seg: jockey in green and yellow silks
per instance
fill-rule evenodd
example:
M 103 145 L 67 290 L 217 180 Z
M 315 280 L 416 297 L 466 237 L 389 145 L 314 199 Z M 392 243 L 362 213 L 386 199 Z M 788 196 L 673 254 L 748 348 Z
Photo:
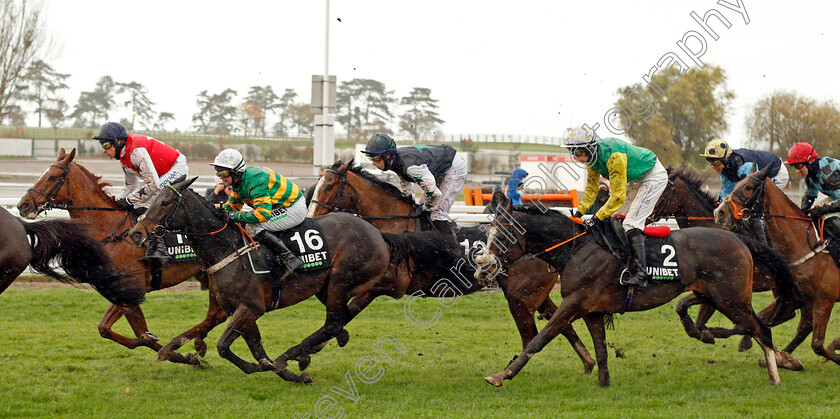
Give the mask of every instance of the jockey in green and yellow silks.
M 297 185 L 270 169 L 264 167 L 246 166 L 240 152 L 234 149 L 224 149 L 211 164 L 215 168 L 216 174 L 226 185 L 232 187 L 232 191 L 227 202 L 221 208 L 227 212 L 228 221 L 246 223 L 245 228 L 256 239 L 273 251 L 278 260 L 288 269 L 280 280 L 284 279 L 304 263 L 285 246 L 282 241 L 271 232 L 287 230 L 300 224 L 306 217 L 306 207 L 301 190 Z M 251 207 L 253 211 L 241 211 L 245 204 Z
M 616 138 L 599 139 L 593 130 L 584 125 L 571 130 L 564 140 L 564 144 L 570 151 L 574 160 L 587 165 L 587 184 L 583 199 L 579 206 L 576 216 L 580 217 L 594 202 L 598 192 L 599 181 L 602 176 L 610 181 L 610 197 L 596 214 L 584 222 L 585 227 L 590 228 L 616 213 L 621 213 L 625 215 L 623 226 L 627 236 L 632 245 L 633 255 L 639 268 L 632 277 L 624 281 L 625 285 L 645 286 L 647 279 L 643 231 L 646 220 L 651 214 L 668 181 L 667 172 L 654 153 L 647 149 L 633 145 Z M 627 202 L 628 193 L 633 197 L 632 201 Z

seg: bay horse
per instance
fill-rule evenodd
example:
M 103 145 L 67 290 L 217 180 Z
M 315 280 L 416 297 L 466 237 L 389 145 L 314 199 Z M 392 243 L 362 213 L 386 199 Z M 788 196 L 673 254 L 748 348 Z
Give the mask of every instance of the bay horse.
M 281 282 L 279 308 L 291 306 L 314 295 L 327 306 L 325 325 L 298 344 L 290 348 L 272 362 L 264 350 L 256 321 L 268 311 L 272 298 L 273 278 L 282 274 L 286 267 L 274 265 L 272 272 L 259 274 L 243 259 L 242 248 L 243 238 L 240 230 L 227 223 L 221 210 L 214 208 L 200 196 L 188 188 L 197 177 L 164 188 L 152 200 L 148 211 L 129 232 L 128 236 L 137 246 L 147 240 L 150 231 L 178 231 L 186 235 L 199 258 L 210 268 L 209 285 L 220 307 L 232 316 L 217 345 L 218 353 L 246 373 L 273 371 L 285 380 L 299 382 L 312 382 L 309 373 L 303 373 L 299 376 L 286 369 L 286 361 L 296 360 L 302 372 L 309 364 L 311 353 L 317 352 L 330 339 L 340 337 L 346 324 L 375 298 L 384 275 L 390 264 L 391 247 L 379 230 L 356 216 L 343 213 L 331 214 L 314 220 L 324 233 L 322 239 L 332 251 L 331 267 L 313 272 L 298 272 Z M 257 363 L 249 363 L 231 351 L 230 346 L 239 336 L 244 339 Z M 256 258 L 266 257 L 260 252 Z
M 159 284 L 153 284 L 151 265 L 140 260 L 145 256 L 145 251 L 135 247 L 123 237 L 132 224 L 126 212 L 118 209 L 115 200 L 103 189 L 108 184 L 100 182 L 100 177 L 93 174 L 74 160 L 76 149 L 68 153 L 62 148 L 57 158 L 20 200 L 17 207 L 22 216 L 33 219 L 40 213 L 53 208 L 66 209 L 71 219 L 81 222 L 93 237 L 103 242 L 105 250 L 114 265 L 131 274 L 120 278 L 115 287 L 138 290 L 144 294 L 148 292 L 173 286 L 193 277 L 206 285 L 207 277 L 200 262 L 164 264 Z M 227 315 L 216 303 L 211 290 L 207 315 L 203 321 L 188 331 L 188 335 L 195 339 L 196 354 L 179 354 L 170 346 L 165 347 L 156 342 L 160 339 L 149 331 L 144 314 L 139 304 L 110 304 L 99 323 L 98 328 L 101 337 L 114 341 L 128 348 L 147 347 L 158 352 L 157 360 L 202 365 L 200 357 L 206 353 L 206 346 L 203 339 L 211 329 L 226 319 Z M 136 337 L 131 339 L 112 330 L 112 326 L 124 315 Z
M 811 347 L 816 354 L 840 364 L 840 356 L 835 351 L 840 345 L 840 338 L 834 340 L 828 347 L 824 346 L 826 331 L 833 306 L 840 296 L 840 270 L 830 254 L 820 252 L 817 247 L 820 240 L 810 218 L 775 185 L 767 175 L 770 166 L 750 175 L 737 184 L 734 190 L 715 211 L 716 222 L 729 228 L 739 220 L 761 211 L 766 217 L 767 230 L 774 245 L 790 264 L 798 287 L 803 296 L 800 321 L 794 339 L 783 351 L 791 353 L 813 332 Z
M 142 290 L 119 287 L 119 281 L 123 274 L 114 270 L 100 243 L 88 235 L 85 229 L 76 223 L 66 220 L 49 220 L 33 222 L 26 222 L 13 216 L 4 208 L 0 206 L 0 229 L 4 232 L 0 237 L 0 294 L 30 265 L 37 272 L 47 275 L 65 283 L 80 282 L 90 284 L 113 304 L 120 305 L 139 304 L 145 298 Z M 50 263 L 56 263 L 66 274 L 58 273 Z
M 578 224 L 559 213 L 544 214 L 537 208 L 516 210 L 509 203 L 507 208 L 500 208 L 507 216 L 497 216 L 488 234 L 487 251 L 477 259 L 479 263 L 499 266 L 503 270 L 529 254 L 537 255 L 559 271 L 563 300 L 549 322 L 513 362 L 502 371 L 484 379 L 498 388 L 504 379 L 512 379 L 532 357 L 575 320 L 582 317 L 592 336 L 597 359 L 599 384 L 604 387 L 610 385 L 605 338 L 605 318 L 616 312 L 649 310 L 666 303 L 686 291 L 692 291 L 742 328 L 743 332 L 755 338 L 764 351 L 771 385 L 780 384 L 777 366 L 794 367 L 774 349 L 770 330 L 756 315 L 751 306 L 753 264 L 749 249 L 732 233 L 723 229 L 695 228 L 671 232 L 680 266 L 682 279 L 678 281 L 653 283 L 643 290 L 637 290 L 632 300 L 628 298 L 628 288 L 619 284 L 619 278 L 624 268 L 624 263 L 602 246 Z M 682 323 L 687 332 L 696 329 L 688 314 L 681 314 Z M 514 243 L 502 243 L 506 237 Z
M 331 212 L 347 211 L 357 214 L 384 232 L 393 233 L 413 232 L 421 230 L 420 222 L 414 212 L 414 199 L 403 195 L 395 186 L 377 179 L 371 174 L 353 165 L 354 160 L 344 163 L 340 161 L 333 164 L 317 183 L 308 211 L 308 217 L 316 217 Z M 496 278 L 508 302 L 508 307 L 520 335 L 523 349 L 538 332 L 534 316 L 536 310 L 548 320 L 557 308 L 549 294 L 557 280 L 557 272 L 541 260 L 535 259 L 514 267 L 505 275 Z M 569 327 L 560 332 L 567 338 L 584 365 L 584 373 L 590 374 L 596 362 L 586 349 L 573 328 Z M 483 227 L 464 228 L 457 231 L 457 241 L 465 246 L 464 253 L 468 254 L 475 241 L 483 241 L 486 235 Z M 405 281 L 413 281 L 409 287 L 415 292 L 422 291 L 424 295 L 434 294 L 430 289 L 435 282 L 422 282 L 410 272 L 402 272 Z M 482 288 L 474 279 L 474 272 L 466 272 L 465 278 L 471 280 L 475 285 L 461 289 L 465 293 L 474 292 Z M 449 261 L 440 261 L 446 266 Z
M 694 172 L 684 167 L 677 169 L 668 168 L 668 183 L 647 222 L 655 222 L 661 219 L 675 219 L 680 229 L 694 227 L 721 227 L 715 222 L 714 211 L 718 205 L 716 199 L 702 189 L 703 180 Z M 792 274 L 787 264 L 773 248 L 768 247 L 749 236 L 738 235 L 751 250 L 754 261 L 753 292 L 771 291 L 776 295 L 775 286 L 778 276 L 784 276 L 784 283 L 792 283 Z M 706 324 L 715 311 L 712 307 L 704 304 L 694 294 L 690 294 L 680 300 L 677 306 L 677 312 L 687 311 L 690 306 L 700 305 L 695 324 L 700 332 L 699 340 L 708 343 L 714 343 L 714 338 L 725 338 L 734 334 L 731 329 L 717 328 L 707 329 Z M 795 317 L 796 304 L 790 304 L 791 310 L 771 318 L 776 305 L 775 299 L 770 305 L 757 314 L 772 327 Z M 751 347 L 752 339 L 745 335 L 739 344 L 739 351 L 745 351 Z

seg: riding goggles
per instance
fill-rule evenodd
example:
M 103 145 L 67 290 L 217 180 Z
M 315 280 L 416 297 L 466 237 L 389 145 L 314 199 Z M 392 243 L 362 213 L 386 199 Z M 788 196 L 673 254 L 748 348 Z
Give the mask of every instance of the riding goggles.
M 383 160 L 383 157 L 378 155 L 374 155 L 376 156 L 371 156 L 370 159 L 373 162 L 379 162 Z
M 724 164 L 724 162 L 720 159 L 719 158 L 707 157 L 706 160 L 713 166 L 719 166 Z
M 229 169 L 217 169 L 215 172 L 216 176 L 220 178 L 223 178 L 232 176 L 232 171 Z
M 792 166 L 794 169 L 799 170 L 803 168 L 807 163 L 805 162 L 802 162 L 798 163 L 793 163 Z

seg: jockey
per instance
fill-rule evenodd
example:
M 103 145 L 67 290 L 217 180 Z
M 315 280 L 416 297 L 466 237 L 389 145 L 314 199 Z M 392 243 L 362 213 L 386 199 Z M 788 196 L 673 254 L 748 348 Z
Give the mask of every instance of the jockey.
M 520 188 L 521 188 L 525 178 L 528 176 L 528 172 L 523 169 L 519 168 L 514 170 L 509 181 L 508 182 L 506 195 L 511 201 L 513 205 L 520 205 L 522 204 Z
M 431 212 L 430 218 L 438 231 L 450 234 L 455 239 L 455 224 L 449 220 L 448 213 L 463 185 L 467 174 L 467 165 L 463 156 L 449 145 L 430 146 L 420 145 L 397 148 L 395 141 L 388 134 L 374 134 L 362 152 L 369 156 L 374 165 L 381 170 L 389 170 L 394 172 L 400 177 L 400 186 L 404 193 L 413 197 L 413 184 L 417 184 L 423 190 L 420 211 Z
M 723 139 L 714 139 L 709 142 L 701 156 L 705 158 L 719 174 L 722 182 L 722 187 L 718 201 L 719 202 L 732 193 L 736 184 L 746 177 L 751 173 L 769 165 L 771 169 L 768 175 L 774 183 L 781 189 L 787 185 L 789 178 L 788 172 L 779 157 L 769 152 L 745 149 L 732 150 Z M 765 245 L 769 245 L 767 238 L 764 217 L 758 216 L 749 218 L 749 226 L 753 231 L 755 237 Z
M 610 182 L 610 197 L 597 213 L 583 223 L 587 230 L 616 213 L 624 213 L 626 217 L 622 225 L 630 242 L 633 256 L 639 269 L 629 278 L 623 281 L 624 285 L 645 287 L 647 279 L 645 245 L 642 229 L 668 183 L 667 173 L 655 154 L 647 149 L 633 145 L 616 138 L 599 139 L 594 131 L 586 125 L 572 129 L 564 139 L 564 145 L 569 149 L 573 159 L 588 166 L 587 184 L 583 199 L 579 206 L 575 216 L 580 218 L 595 201 L 599 188 L 599 181 L 602 176 Z M 628 181 L 631 193 L 636 192 L 633 200 L 627 203 Z
M 110 157 L 120 161 L 125 177 L 125 187 L 115 199 L 119 208 L 123 210 L 132 209 L 145 212 L 152 198 L 166 185 L 177 179 L 189 175 L 186 157 L 177 150 L 153 138 L 135 134 L 128 134 L 122 124 L 109 122 L 102 126 L 98 136 L 92 137 L 100 142 L 103 152 Z M 152 235 L 145 259 L 156 259 L 165 261 L 171 259 L 160 238 Z
M 278 237 L 269 233 L 291 229 L 305 220 L 306 208 L 301 190 L 297 185 L 268 168 L 255 166 L 246 166 L 243 157 L 239 151 L 230 148 L 221 151 L 211 165 L 215 168 L 216 174 L 227 186 L 231 186 L 232 190 L 227 202 L 221 208 L 227 212 L 228 221 L 245 223 L 245 229 L 262 244 L 271 249 L 279 263 L 287 268 L 279 280 L 284 280 L 304 263 L 292 253 Z M 243 203 L 252 207 L 253 211 L 242 211 Z
M 833 237 L 840 240 L 840 203 L 840 160 L 829 157 L 818 158 L 817 152 L 808 142 L 801 142 L 793 145 L 788 153 L 788 157 L 785 163 L 793 166 L 797 173 L 805 178 L 807 188 L 801 202 L 801 208 L 809 217 L 816 218 L 825 215 L 825 227 Z M 819 191 L 828 196 L 812 207 Z

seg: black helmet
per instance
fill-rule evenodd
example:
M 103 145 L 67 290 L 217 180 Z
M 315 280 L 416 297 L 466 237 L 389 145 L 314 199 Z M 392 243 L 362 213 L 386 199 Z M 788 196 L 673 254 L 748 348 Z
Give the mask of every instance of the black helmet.
M 396 152 L 397 148 L 395 141 L 387 134 L 379 133 L 374 135 L 373 135 L 362 152 L 363 153 L 369 156 L 383 155 L 386 154 Z
M 100 143 L 113 142 L 120 139 L 127 139 L 127 133 L 125 129 L 121 124 L 114 122 L 108 122 L 102 126 L 100 130 L 99 135 L 93 137 L 93 139 L 98 140 Z

